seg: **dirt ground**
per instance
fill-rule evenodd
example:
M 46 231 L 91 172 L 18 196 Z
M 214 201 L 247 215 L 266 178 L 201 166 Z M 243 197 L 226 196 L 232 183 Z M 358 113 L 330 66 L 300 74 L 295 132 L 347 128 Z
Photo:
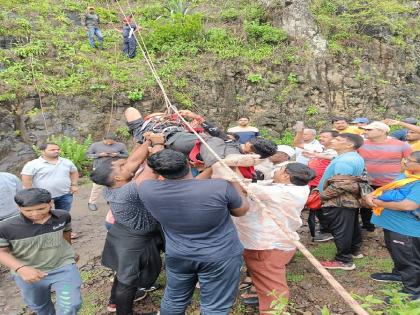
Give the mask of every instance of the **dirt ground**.
M 81 257 L 79 264 L 84 285 L 83 290 L 84 304 L 80 314 L 85 315 L 107 314 L 106 307 L 111 286 L 112 272 L 100 265 L 99 257 L 102 249 L 106 232 L 103 222 L 108 208 L 102 199 L 99 204 L 99 211 L 92 212 L 87 209 L 87 202 L 90 191 L 90 185 L 83 185 L 75 198 L 72 213 L 74 230 L 80 234 L 80 238 L 74 242 L 74 247 Z M 323 306 L 327 306 L 332 313 L 349 315 L 353 313 L 341 298 L 303 256 L 300 252 L 287 267 L 287 278 L 291 293 L 289 311 L 294 314 L 319 314 Z M 383 244 L 382 231 L 377 231 L 364 236 L 364 245 L 362 251 L 365 257 L 355 261 L 357 268 L 352 271 L 333 271 L 332 273 L 346 289 L 352 293 L 365 297 L 372 294 L 380 298 L 384 296 L 381 290 L 390 287 L 373 281 L 369 277 L 370 273 L 380 271 L 391 271 L 392 263 Z M 21 314 L 30 314 L 24 310 L 24 304 L 16 288 L 7 271 L 3 268 L 0 273 L 0 314 L 10 315 Z M 305 223 L 301 230 L 302 241 L 319 260 L 333 258 L 336 248 L 332 242 L 320 243 L 312 243 L 309 236 L 307 225 Z M 136 302 L 135 309 L 139 312 L 158 310 L 163 289 L 151 293 L 142 301 Z M 258 314 L 255 308 L 247 308 L 237 303 L 232 311 L 232 314 Z M 195 291 L 191 307 L 187 310 L 187 314 L 199 314 L 199 290 Z M 157 281 L 163 288 L 165 280 L 164 270 Z M 306 217 L 306 212 L 302 215 Z

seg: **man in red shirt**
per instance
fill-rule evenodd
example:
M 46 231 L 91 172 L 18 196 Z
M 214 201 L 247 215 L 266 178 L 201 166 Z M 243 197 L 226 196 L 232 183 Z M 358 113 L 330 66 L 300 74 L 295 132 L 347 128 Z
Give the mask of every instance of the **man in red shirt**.
M 411 154 L 412 150 L 409 144 L 387 136 L 390 131 L 389 126 L 382 122 L 375 121 L 366 126 L 359 127 L 365 130 L 364 135 L 366 139 L 363 146 L 358 151 L 365 161 L 365 165 L 367 172 L 369 183 L 374 189 L 387 184 L 393 181 L 400 175 L 402 159 L 407 157 Z M 371 209 L 362 208 L 360 213 L 362 218 L 362 228 L 372 232 L 376 228 L 370 222 L 372 214 Z

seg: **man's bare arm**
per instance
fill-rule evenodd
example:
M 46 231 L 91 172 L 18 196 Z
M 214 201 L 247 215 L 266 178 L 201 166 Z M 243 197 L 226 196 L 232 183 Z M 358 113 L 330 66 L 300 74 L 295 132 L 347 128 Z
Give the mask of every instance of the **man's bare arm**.
M 22 177 L 22 183 L 24 188 L 29 189 L 27 188 L 32 188 L 32 178 L 34 178 L 30 175 L 21 175 Z
M 243 216 L 247 213 L 249 209 L 249 205 L 247 197 L 247 192 L 236 182 L 230 182 L 231 184 L 235 189 L 241 197 L 242 201 L 241 207 L 233 209 L 229 209 L 232 216 L 238 217 Z

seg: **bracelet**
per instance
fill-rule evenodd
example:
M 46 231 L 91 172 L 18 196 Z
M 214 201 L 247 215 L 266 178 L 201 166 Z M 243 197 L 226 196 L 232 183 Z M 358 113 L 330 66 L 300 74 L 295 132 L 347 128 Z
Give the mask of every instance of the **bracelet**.
M 22 265 L 20 266 L 13 271 L 17 273 L 19 269 L 20 270 L 22 268 L 28 266 L 26 265 Z
M 153 147 L 159 145 L 165 146 L 164 145 L 166 144 L 162 143 L 152 143 L 151 146 Z

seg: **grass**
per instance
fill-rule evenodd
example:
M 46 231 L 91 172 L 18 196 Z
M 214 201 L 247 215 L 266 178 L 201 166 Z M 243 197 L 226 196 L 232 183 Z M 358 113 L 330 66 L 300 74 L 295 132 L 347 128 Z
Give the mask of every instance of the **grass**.
M 317 244 L 315 245 L 314 243 L 314 247 L 310 248 L 310 252 L 318 259 L 324 260 L 331 259 L 333 258 L 336 252 L 336 248 L 334 243 L 332 242 L 327 242 L 325 243 Z

